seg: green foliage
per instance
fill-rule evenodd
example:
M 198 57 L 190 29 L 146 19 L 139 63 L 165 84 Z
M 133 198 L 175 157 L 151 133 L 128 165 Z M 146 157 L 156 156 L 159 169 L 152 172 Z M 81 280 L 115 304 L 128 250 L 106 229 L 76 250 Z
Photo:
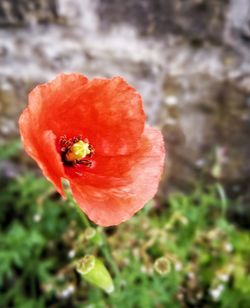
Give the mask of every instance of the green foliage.
M 102 242 L 97 233 L 89 237 L 80 216 L 70 202 L 62 200 L 45 179 L 28 174 L 15 180 L 10 181 L 1 186 L 0 193 L 0 307 L 88 307 L 172 307 L 205 307 L 246 308 L 250 306 L 250 279 L 249 275 L 250 239 L 248 232 L 239 230 L 225 218 L 226 205 L 230 202 L 225 199 L 221 185 L 203 189 L 198 189 L 191 195 L 177 194 L 171 195 L 165 205 L 159 207 L 149 204 L 131 220 L 115 228 L 107 228 L 106 233 L 113 257 L 121 272 L 114 280 L 116 289 L 110 296 L 98 289 L 87 284 L 75 270 L 74 262 L 86 254 L 93 254 L 105 260 L 100 249 Z M 154 264 L 157 259 L 163 256 L 169 260 L 171 269 L 167 274 L 161 275 L 154 270 Z M 116 276 L 110 267 L 111 276 Z
M 1 145 L 0 150 L 0 160 L 3 160 L 15 155 L 21 148 L 21 141 L 16 139 L 13 140 L 13 141 L 5 143 L 4 145 Z

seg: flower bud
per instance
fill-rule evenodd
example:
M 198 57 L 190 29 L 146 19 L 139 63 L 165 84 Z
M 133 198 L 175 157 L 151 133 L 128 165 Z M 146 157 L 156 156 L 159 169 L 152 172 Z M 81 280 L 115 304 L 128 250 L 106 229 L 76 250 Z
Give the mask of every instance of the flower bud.
M 91 227 L 88 227 L 84 232 L 84 237 L 88 240 L 93 239 L 91 238 L 95 237 L 96 233 L 97 233 L 95 229 Z
M 164 275 L 170 272 L 171 268 L 171 265 L 169 260 L 165 257 L 161 257 L 157 259 L 154 263 L 154 270 L 158 273 L 163 276 Z
M 87 281 L 92 284 L 102 289 L 106 292 L 108 293 L 112 293 L 114 291 L 114 287 L 112 279 L 108 271 L 101 260 L 92 255 L 86 255 L 86 256 L 77 262 L 76 268 L 77 272 Z

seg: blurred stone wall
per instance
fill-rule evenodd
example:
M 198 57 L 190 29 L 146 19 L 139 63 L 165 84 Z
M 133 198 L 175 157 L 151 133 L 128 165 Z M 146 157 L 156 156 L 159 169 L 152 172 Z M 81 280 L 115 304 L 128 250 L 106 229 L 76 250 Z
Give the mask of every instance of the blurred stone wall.
M 0 6 L 0 135 L 1 143 L 12 136 L 17 136 L 17 118 L 26 102 L 26 95 L 34 84 L 53 78 L 56 73 L 64 71 L 81 71 L 90 77 L 103 76 L 122 75 L 140 91 L 144 99 L 149 122 L 163 129 L 168 150 L 167 175 L 168 181 L 164 189 L 173 188 L 186 189 L 192 186 L 197 180 L 222 181 L 232 196 L 240 196 L 245 204 L 250 204 L 250 144 L 249 140 L 250 130 L 250 0 L 142 0 L 138 1 L 132 0 L 123 1 L 119 0 L 62 0 L 58 1 L 40 0 L 33 1 L 25 0 L 8 1 L 2 0 Z
M 171 177 L 177 186 L 185 186 L 200 175 L 202 169 L 208 176 L 222 178 L 231 184 L 239 182 L 249 182 L 250 174 L 250 166 L 247 161 L 250 156 L 250 145 L 248 141 L 248 137 L 250 130 L 250 61 L 250 1 L 246 0 L 234 1 L 225 0 L 221 1 L 213 0 L 181 0 L 177 1 L 151 0 L 138 1 L 128 0 L 122 6 L 118 0 L 105 0 L 100 2 L 98 9 L 104 28 L 110 30 L 115 24 L 128 23 L 136 27 L 142 37 L 153 37 L 165 44 L 165 55 L 174 50 L 175 54 L 171 54 L 169 58 L 165 60 L 164 74 L 162 89 L 163 94 L 161 108 L 165 114 L 159 111 L 159 122 L 163 124 L 170 153 L 174 162 L 171 166 Z M 233 190 L 241 189 L 236 185 Z
M 28 23 L 47 22 L 51 21 L 58 17 L 57 13 L 57 9 L 56 0 L 0 0 L 0 27 L 11 26 L 15 27 L 20 26 L 27 25 Z
M 148 0 L 138 1 L 128 0 L 121 5 L 121 1 L 117 0 L 105 0 L 100 2 L 98 9 L 99 14 L 103 17 L 103 23 L 108 27 L 114 23 L 126 22 L 132 24 L 137 28 L 141 35 L 145 35 L 164 36 L 169 33 L 186 36 L 192 40 L 205 40 L 209 39 L 220 42 L 222 38 L 223 25 L 225 21 L 226 8 L 228 4 L 229 0 L 223 0 L 219 1 L 215 0 L 179 0 L 175 1 L 155 0 L 156 1 Z

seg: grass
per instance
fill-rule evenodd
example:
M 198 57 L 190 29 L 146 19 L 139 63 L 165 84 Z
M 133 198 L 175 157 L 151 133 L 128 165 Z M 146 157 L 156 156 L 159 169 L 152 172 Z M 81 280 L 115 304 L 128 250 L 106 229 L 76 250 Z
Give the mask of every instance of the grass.
M 45 179 L 30 173 L 9 181 L 1 181 L 0 198 L 0 307 L 120 307 L 146 307 L 203 307 L 248 308 L 250 304 L 250 240 L 249 233 L 238 229 L 226 219 L 225 212 L 231 201 L 226 198 L 223 188 L 219 185 L 197 189 L 189 195 L 179 194 L 170 195 L 163 206 L 155 206 L 153 201 L 129 221 L 115 228 L 104 229 L 113 259 L 119 268 L 119 276 L 106 260 L 102 248 L 101 228 L 97 228 L 96 236 L 90 236 L 80 216 L 70 201 L 63 201 Z M 101 258 L 113 277 L 116 290 L 109 296 L 96 287 L 89 285 L 75 270 L 73 263 L 87 254 L 93 254 Z M 170 266 L 169 271 L 165 272 L 158 268 L 156 261 L 163 256 Z

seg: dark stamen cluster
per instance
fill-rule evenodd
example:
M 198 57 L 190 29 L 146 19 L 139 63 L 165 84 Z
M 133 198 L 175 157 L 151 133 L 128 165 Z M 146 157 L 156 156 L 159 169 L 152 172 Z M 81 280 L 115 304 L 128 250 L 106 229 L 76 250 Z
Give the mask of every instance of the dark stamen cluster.
M 88 140 L 87 138 L 83 138 L 82 135 L 78 135 L 78 136 L 72 138 L 68 138 L 64 135 L 60 137 L 59 141 L 61 156 L 63 163 L 68 166 L 74 166 L 77 164 L 81 164 L 87 167 L 91 167 L 92 165 L 92 163 L 90 159 L 93 155 L 94 153 L 94 149 L 92 145 L 90 145 Z M 89 144 L 90 155 L 89 153 L 85 158 L 79 160 L 69 161 L 67 158 L 67 154 L 70 150 L 72 146 L 76 143 L 80 141 L 81 140 L 84 142 Z

